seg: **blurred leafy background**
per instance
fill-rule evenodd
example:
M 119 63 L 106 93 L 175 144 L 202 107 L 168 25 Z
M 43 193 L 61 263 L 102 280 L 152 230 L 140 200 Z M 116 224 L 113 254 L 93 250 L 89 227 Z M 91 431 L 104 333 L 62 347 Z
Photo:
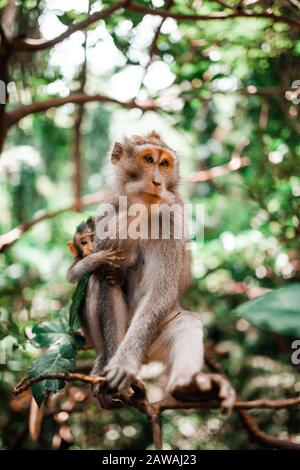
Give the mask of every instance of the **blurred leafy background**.
M 50 47 L 36 51 L 19 45 L 27 38 L 52 39 L 76 22 L 119 2 L 78 0 L 72 4 L 66 0 L 0 0 L 1 25 L 0 78 L 8 85 L 9 103 L 1 106 L 0 141 L 4 143 L 0 160 L 1 236 L 40 215 L 79 204 L 79 196 L 104 190 L 109 172 L 105 157 L 111 144 L 119 136 L 147 132 L 154 128 L 178 151 L 181 159 L 182 187 L 186 200 L 205 205 L 205 244 L 195 239 L 191 244 L 193 255 L 193 283 L 184 300 L 185 306 L 198 311 L 204 324 L 207 343 L 217 348 L 223 366 L 242 398 L 249 399 L 295 396 L 300 391 L 299 368 L 291 363 L 291 344 L 299 329 L 299 293 L 295 295 L 294 331 L 285 332 L 285 316 L 281 315 L 282 328 L 272 331 L 272 312 L 268 312 L 270 328 L 259 328 L 251 323 L 251 314 L 245 318 L 232 315 L 233 309 L 269 290 L 297 282 L 300 278 L 299 233 L 300 181 L 299 106 L 293 83 L 300 78 L 299 2 L 286 0 L 273 2 L 249 0 L 224 2 L 201 0 L 186 1 L 140 0 L 136 3 L 147 8 L 163 8 L 182 15 L 197 14 L 209 16 L 224 12 L 235 17 L 209 21 L 166 18 L 124 7 Z M 2 252 L 0 260 L 1 323 L 0 448 L 27 448 L 114 449 L 153 448 L 148 420 L 136 410 L 125 409 L 112 413 L 100 410 L 86 387 L 70 386 L 50 403 L 38 442 L 33 442 L 28 435 L 29 392 L 14 399 L 10 390 L 40 352 L 29 344 L 32 325 L 55 316 L 69 300 L 73 289 L 64 278 L 71 260 L 66 245 L 78 223 L 96 210 L 96 205 L 67 211 L 36 224 Z M 164 445 L 166 449 L 234 449 L 259 448 L 248 439 L 235 414 L 226 419 L 217 411 L 172 411 L 163 413 Z M 261 427 L 268 433 L 300 443 L 299 411 L 295 409 L 253 411 Z M 5 115 L 21 106 L 69 96 L 75 92 L 114 98 L 118 103 L 111 103 L 110 99 L 94 100 L 82 106 L 71 102 L 62 107 L 50 106 L 41 113 L 28 113 L 6 132 L 4 128 Z M 151 370 L 144 373 L 148 379 L 150 396 L 157 400 L 161 395 L 161 388 Z M 10 32 L 17 45 L 11 53 L 4 34 L 8 11 L 13 19 Z M 81 370 L 87 369 L 94 353 L 80 352 L 78 363 Z M 154 108 L 145 113 L 140 102 Z M 244 11 L 255 18 L 243 17 Z M 9 50 L 9 64 L 4 54 Z

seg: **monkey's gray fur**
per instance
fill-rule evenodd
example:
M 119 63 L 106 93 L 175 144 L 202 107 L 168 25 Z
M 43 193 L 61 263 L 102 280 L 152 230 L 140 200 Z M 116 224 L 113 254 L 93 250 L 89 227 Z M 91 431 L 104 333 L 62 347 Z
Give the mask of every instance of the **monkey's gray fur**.
M 105 373 L 107 382 L 105 390 L 102 386 L 96 388 L 95 393 L 99 395 L 100 405 L 109 408 L 114 400 L 109 400 L 110 392 L 121 390 L 130 384 L 130 380 L 138 374 L 141 364 L 155 359 L 162 361 L 168 366 L 169 374 L 167 389 L 171 392 L 180 385 L 187 385 L 195 374 L 201 370 L 203 363 L 203 341 L 202 324 L 197 313 L 185 311 L 180 306 L 180 297 L 190 281 L 189 257 L 185 239 L 152 239 L 103 241 L 97 238 L 97 229 L 100 218 L 96 220 L 96 236 L 94 242 L 96 251 L 108 248 L 125 248 L 126 263 L 122 269 L 126 282 L 126 301 L 121 286 L 111 287 L 97 272 L 92 274 L 88 287 L 85 310 L 88 333 L 98 353 L 91 375 L 100 375 Z M 178 157 L 161 139 L 155 132 L 145 136 L 135 136 L 115 145 L 112 152 L 112 161 L 115 165 L 115 185 L 106 202 L 112 202 L 117 209 L 117 217 L 120 224 L 125 216 L 119 213 L 117 199 L 119 195 L 127 196 L 129 203 L 141 202 L 146 200 L 146 204 L 151 205 L 145 194 L 150 195 L 168 205 L 176 204 L 184 205 L 178 193 Z M 165 154 L 170 161 L 167 168 L 160 168 L 161 160 Z M 147 153 L 147 162 L 143 162 L 143 151 L 153 154 L 153 166 Z

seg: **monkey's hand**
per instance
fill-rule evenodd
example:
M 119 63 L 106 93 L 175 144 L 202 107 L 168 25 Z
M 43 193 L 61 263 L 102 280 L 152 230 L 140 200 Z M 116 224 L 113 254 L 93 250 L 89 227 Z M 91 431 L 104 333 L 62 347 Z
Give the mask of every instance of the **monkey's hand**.
M 109 362 L 105 367 L 103 371 L 106 376 L 106 388 L 112 392 L 115 391 L 120 391 L 128 386 L 133 378 L 136 376 L 139 370 L 139 365 L 135 359 L 126 355 L 116 354 Z
M 102 254 L 104 263 L 114 268 L 120 268 L 126 259 L 125 255 L 124 257 L 123 255 L 125 250 L 121 249 L 110 249 L 106 250 L 103 250 Z
M 110 270 L 107 270 L 106 275 L 105 273 L 105 278 L 108 283 L 113 286 L 119 286 L 123 284 L 125 279 L 123 273 L 119 270 L 114 269 Z

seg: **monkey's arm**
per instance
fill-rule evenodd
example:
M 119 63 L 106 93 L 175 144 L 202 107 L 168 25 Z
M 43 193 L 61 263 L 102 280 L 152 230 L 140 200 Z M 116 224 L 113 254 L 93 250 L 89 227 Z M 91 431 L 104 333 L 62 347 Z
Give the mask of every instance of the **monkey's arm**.
M 108 386 L 111 390 L 120 390 L 127 386 L 133 376 L 137 374 L 146 351 L 156 336 L 158 335 L 161 324 L 178 302 L 180 281 L 183 269 L 184 248 L 180 242 L 173 240 L 173 243 L 165 243 L 164 246 L 157 245 L 158 250 L 149 249 L 148 256 L 145 256 L 145 268 L 142 281 L 142 288 L 144 293 L 134 314 L 132 322 L 128 329 L 126 334 L 117 351 L 104 370 L 107 378 Z
M 85 274 L 93 272 L 97 269 L 102 265 L 108 265 L 114 268 L 120 268 L 120 263 L 126 259 L 122 256 L 120 256 L 121 252 L 122 251 L 110 249 L 108 250 L 103 250 L 89 255 L 82 259 L 76 258 L 74 262 L 68 270 L 67 275 L 67 280 L 72 283 L 78 282 Z

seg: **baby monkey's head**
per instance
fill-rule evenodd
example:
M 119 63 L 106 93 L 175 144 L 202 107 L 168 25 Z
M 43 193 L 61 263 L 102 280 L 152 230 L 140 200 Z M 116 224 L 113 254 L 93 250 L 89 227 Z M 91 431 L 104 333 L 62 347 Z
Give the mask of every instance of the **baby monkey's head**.
M 94 218 L 90 217 L 85 221 L 80 224 L 76 229 L 73 239 L 73 241 L 68 242 L 67 245 L 71 252 L 74 257 L 79 257 L 83 258 L 89 255 L 93 252 L 93 243 L 95 232 L 95 223 Z

